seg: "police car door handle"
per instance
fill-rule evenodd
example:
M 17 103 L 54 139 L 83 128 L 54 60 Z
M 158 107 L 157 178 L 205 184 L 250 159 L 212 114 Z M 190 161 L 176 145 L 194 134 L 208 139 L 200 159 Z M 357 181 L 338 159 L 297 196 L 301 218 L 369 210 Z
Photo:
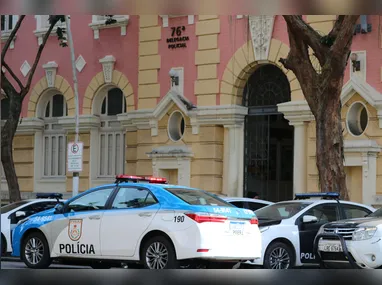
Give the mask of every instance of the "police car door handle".
M 92 220 L 99 220 L 101 217 L 99 215 L 95 215 L 93 216 L 89 216 L 89 219 Z
M 149 212 L 145 212 L 143 213 L 139 213 L 139 216 L 142 217 L 151 217 L 152 215 L 153 214 Z

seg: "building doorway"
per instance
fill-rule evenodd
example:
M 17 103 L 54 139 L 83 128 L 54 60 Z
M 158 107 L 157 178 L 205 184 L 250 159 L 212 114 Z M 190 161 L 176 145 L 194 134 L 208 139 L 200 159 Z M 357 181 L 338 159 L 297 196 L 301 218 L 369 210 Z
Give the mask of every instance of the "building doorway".
M 262 199 L 276 202 L 293 198 L 293 161 L 294 129 L 284 117 L 277 109 L 277 104 L 287 102 L 291 100 L 291 94 L 289 81 L 283 72 L 277 66 L 269 64 L 258 67 L 250 77 L 244 89 L 243 100 L 243 105 L 249 108 L 245 121 L 244 196 L 251 197 L 256 191 Z

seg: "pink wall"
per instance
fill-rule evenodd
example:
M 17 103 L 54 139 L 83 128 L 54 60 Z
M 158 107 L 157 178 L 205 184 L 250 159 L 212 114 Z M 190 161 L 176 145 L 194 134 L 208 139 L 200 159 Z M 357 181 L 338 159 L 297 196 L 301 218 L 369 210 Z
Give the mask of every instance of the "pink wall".
M 161 84 L 160 88 L 161 98 L 158 99 L 158 103 L 162 97 L 164 97 L 170 89 L 170 83 L 169 72 L 172 67 L 184 67 L 184 96 L 196 105 L 196 97 L 194 94 L 194 86 L 197 75 L 197 67 L 195 64 L 195 53 L 198 48 L 198 40 L 195 34 L 195 24 L 188 25 L 188 16 L 184 17 L 174 18 L 169 18 L 169 26 L 162 28 L 161 39 L 159 42 L 159 52 L 161 56 L 161 67 L 159 71 L 158 78 Z M 169 49 L 168 46 L 167 39 L 172 37 L 172 27 L 184 26 L 185 30 L 182 34 L 182 36 L 188 36 L 189 40 L 186 48 Z M 160 22 L 162 25 L 162 21 L 160 18 Z
M 218 78 L 222 79 L 225 70 L 228 63 L 236 51 L 251 39 L 251 34 L 248 28 L 248 19 L 245 17 L 241 19 L 237 19 L 235 15 L 231 16 L 221 16 L 221 32 L 219 36 L 219 45 L 220 51 L 221 61 L 218 67 Z M 289 43 L 285 22 L 282 16 L 276 16 L 273 32 L 273 38 L 277 39 L 288 45 Z M 220 102 L 220 96 L 218 96 L 217 103 L 218 105 Z
M 353 38 L 352 51 L 366 51 L 366 69 L 367 83 L 374 87 L 377 91 L 382 92 L 381 72 L 382 62 L 382 50 L 380 45 L 381 41 L 380 20 L 381 16 L 368 16 L 368 22 L 372 24 L 372 32 L 367 34 L 356 34 Z M 344 84 L 349 80 L 350 76 L 350 68 L 353 68 L 350 59 L 345 73 Z
M 132 84 L 135 95 L 135 101 L 137 105 L 138 80 L 139 16 L 131 16 L 127 29 L 127 36 L 121 36 L 119 27 L 111 29 L 100 30 L 100 37 L 97 41 L 93 37 L 93 31 L 88 25 L 91 21 L 91 15 L 84 15 L 78 16 L 72 15 L 72 30 L 75 43 L 76 58 L 81 54 L 87 63 L 82 72 L 78 74 L 81 110 L 85 91 L 92 78 L 98 73 L 102 71 L 102 67 L 98 60 L 107 55 L 114 55 L 117 60 L 115 68 L 125 74 Z M 195 24 L 189 26 L 187 17 L 169 18 L 169 27 L 162 28 L 162 38 L 159 42 L 159 50 L 161 57 L 161 67 L 157 74 L 161 85 L 160 92 L 161 98 L 166 95 L 170 88 L 169 71 L 172 67 L 184 66 L 185 96 L 195 104 L 194 85 L 197 78 L 197 68 L 195 64 L 195 52 L 198 47 L 198 40 L 195 34 Z M 238 19 L 234 16 L 221 16 L 221 32 L 218 38 L 221 62 L 218 66 L 218 78 L 221 79 L 227 64 L 233 55 L 245 42 L 249 41 L 251 37 L 248 31 L 248 22 L 246 18 Z M 367 35 L 358 34 L 354 37 L 352 50 L 356 51 L 367 50 L 367 82 L 380 92 L 382 92 L 382 84 L 380 78 L 380 69 L 382 65 L 382 54 L 380 45 L 379 24 L 379 16 L 368 16 L 373 26 L 373 31 Z M 11 66 L 18 77 L 25 83 L 27 79 L 22 76 L 20 68 L 25 59 L 32 65 L 37 49 L 37 39 L 33 32 L 36 28 L 36 20 L 34 16 L 27 16 L 17 35 L 14 49 L 8 51 L 6 62 Z M 53 35 L 49 40 L 40 60 L 39 65 L 33 79 L 32 88 L 45 74 L 42 65 L 49 61 L 56 61 L 59 65 L 57 73 L 65 78 L 72 85 L 72 74 L 69 49 L 59 47 L 57 37 Z M 173 50 L 169 49 L 166 41 L 171 35 L 171 27 L 183 26 L 187 27 L 184 34 L 190 38 L 187 44 L 187 48 L 181 48 Z M 274 27 L 273 37 L 288 44 L 288 37 L 285 22 L 282 16 L 277 16 Z M 24 102 L 22 116 L 27 116 L 28 96 Z M 350 63 L 346 70 L 344 84 L 349 80 Z M 217 104 L 221 100 L 218 95 Z
M 116 59 L 115 69 L 120 71 L 125 74 L 133 86 L 135 96 L 137 96 L 138 72 L 138 34 L 139 24 L 137 16 L 132 16 L 127 27 L 127 36 L 120 36 L 120 27 L 110 29 L 100 30 L 100 38 L 95 40 L 93 36 L 93 31 L 88 25 L 91 21 L 91 15 L 84 15 L 79 17 L 72 16 L 71 24 L 73 37 L 76 46 L 74 46 L 76 59 L 80 54 L 84 57 L 86 64 L 82 72 L 77 72 L 79 85 L 80 103 L 80 113 L 82 113 L 83 96 L 89 83 L 96 74 L 102 70 L 102 65 L 97 61 L 101 58 L 107 55 L 113 55 Z M 34 16 L 27 16 L 24 21 L 17 35 L 14 50 L 9 50 L 6 61 L 10 64 L 16 74 L 26 82 L 20 70 L 22 64 L 26 59 L 31 66 L 38 48 L 37 39 L 33 32 L 36 28 L 36 21 Z M 43 52 L 37 69 L 32 82 L 31 89 L 41 78 L 45 76 L 45 72 L 42 65 L 49 61 L 55 61 L 58 65 L 57 74 L 63 76 L 72 86 L 73 82 L 69 47 L 64 48 L 60 47 L 56 36 L 51 36 Z M 22 116 L 26 116 L 29 96 L 24 101 Z M 135 101 L 137 104 L 137 97 Z

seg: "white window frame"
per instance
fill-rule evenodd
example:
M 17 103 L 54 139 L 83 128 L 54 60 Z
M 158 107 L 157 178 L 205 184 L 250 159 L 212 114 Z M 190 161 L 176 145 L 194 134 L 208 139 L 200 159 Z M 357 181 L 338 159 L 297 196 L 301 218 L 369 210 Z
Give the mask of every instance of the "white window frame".
M 48 30 L 50 25 L 48 24 L 48 20 L 50 15 L 37 15 L 35 16 L 36 22 L 36 29 L 34 32 L 35 35 L 38 39 L 38 45 L 40 46 L 42 44 L 43 38 L 45 34 Z M 66 28 L 66 23 L 64 22 L 59 21 L 53 29 L 50 35 L 51 36 L 57 36 L 57 27 Z
M 9 38 L 11 33 L 17 22 L 19 18 L 19 16 L 17 15 L 1 15 L 1 17 L 5 16 L 5 29 L 3 30 L 1 30 L 1 39 L 2 43 L 5 43 Z M 12 16 L 12 18 L 13 24 L 11 29 L 8 28 L 8 21 L 10 16 Z M 11 42 L 9 49 L 14 49 L 14 43 L 16 38 L 16 34 Z
M 99 142 L 98 147 L 98 155 L 97 174 L 97 178 L 102 179 L 109 178 L 113 178 L 119 174 L 123 174 L 125 170 L 126 139 L 126 133 L 124 129 L 121 125 L 116 114 L 111 116 L 107 115 L 108 105 L 108 92 L 114 88 L 110 88 L 106 93 L 99 106 L 100 110 L 99 114 L 101 123 L 99 130 L 98 138 Z M 111 158 L 107 153 L 103 158 L 102 148 L 103 150 L 102 141 L 102 137 L 105 136 L 105 147 L 106 151 L 108 147 L 108 138 L 111 134 L 112 138 L 113 144 L 112 150 L 112 154 Z M 119 135 L 120 154 L 116 154 L 116 138 Z M 126 99 L 122 93 L 122 111 L 121 115 L 125 111 Z M 105 99 L 105 112 L 106 113 L 102 114 L 102 106 Z M 111 172 L 108 168 L 110 159 L 112 160 L 111 165 Z M 116 165 L 119 164 L 120 171 L 117 172 Z M 101 167 L 102 167 L 104 172 L 101 172 Z M 110 172 L 110 174 L 105 174 L 105 172 Z M 114 160 L 118 159 L 119 161 Z
M 42 179 L 62 178 L 66 178 L 66 153 L 67 139 L 65 130 L 58 123 L 59 118 L 63 117 L 52 117 L 53 107 L 53 95 L 45 105 L 44 112 L 44 118 L 45 128 L 43 132 L 42 141 L 43 139 L 42 147 L 43 151 L 42 160 Z M 47 175 L 46 171 L 47 164 L 46 166 L 47 152 L 49 157 L 47 161 L 50 163 L 53 161 L 52 156 L 53 151 L 52 146 L 52 142 L 54 139 L 56 142 L 56 148 L 57 150 L 55 163 L 54 167 L 54 171 L 53 173 L 51 167 L 47 167 L 49 172 Z M 63 137 L 63 148 L 60 152 L 59 147 L 59 139 Z M 58 173 L 59 169 L 59 157 L 61 157 L 61 165 L 63 172 L 61 175 Z M 64 117 L 67 113 L 67 104 L 64 96 Z M 49 117 L 45 117 L 45 112 L 48 105 L 50 103 Z M 46 152 L 46 140 L 50 141 L 49 142 L 49 148 Z M 54 95 L 63 95 L 59 93 Z M 53 128 L 57 125 L 57 129 Z
M 162 19 L 162 26 L 164 27 L 168 27 L 169 25 L 169 19 L 174 18 L 184 17 L 188 17 L 188 23 L 189 25 L 193 25 L 195 22 L 195 15 L 160 15 L 160 16 Z
M 94 39 L 99 39 L 99 31 L 103 29 L 114 28 L 120 27 L 121 32 L 121 36 L 126 36 L 127 32 L 127 26 L 129 22 L 130 16 L 128 15 L 114 15 L 113 17 L 116 21 L 117 22 L 112 24 L 106 25 L 105 23 L 106 17 L 103 15 L 92 15 L 92 21 L 89 25 L 90 28 L 93 29 Z

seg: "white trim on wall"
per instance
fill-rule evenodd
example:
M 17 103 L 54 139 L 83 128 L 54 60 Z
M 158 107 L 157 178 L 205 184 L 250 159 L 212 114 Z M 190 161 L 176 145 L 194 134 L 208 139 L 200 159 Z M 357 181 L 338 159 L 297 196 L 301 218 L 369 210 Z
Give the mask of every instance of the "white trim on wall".
M 89 27 L 93 30 L 94 39 L 99 39 L 99 31 L 103 29 L 116 28 L 120 27 L 121 32 L 120 35 L 122 36 L 126 36 L 127 32 L 127 26 L 129 22 L 130 16 L 128 15 L 114 15 L 114 17 L 113 17 L 116 21 L 116 23 L 107 25 L 105 23 L 106 17 L 103 15 L 92 15 L 92 21 L 93 22 L 89 23 Z
M 5 16 L 5 29 L 3 30 L 1 30 L 1 39 L 2 43 L 5 43 L 9 38 L 11 33 L 17 22 L 19 18 L 19 16 L 18 15 L 1 15 L 1 17 Z M 10 44 L 9 49 L 14 49 L 15 42 L 17 35 L 18 34 L 16 34 Z M 8 21 L 10 16 L 12 17 L 12 27 L 10 30 L 8 27 Z

